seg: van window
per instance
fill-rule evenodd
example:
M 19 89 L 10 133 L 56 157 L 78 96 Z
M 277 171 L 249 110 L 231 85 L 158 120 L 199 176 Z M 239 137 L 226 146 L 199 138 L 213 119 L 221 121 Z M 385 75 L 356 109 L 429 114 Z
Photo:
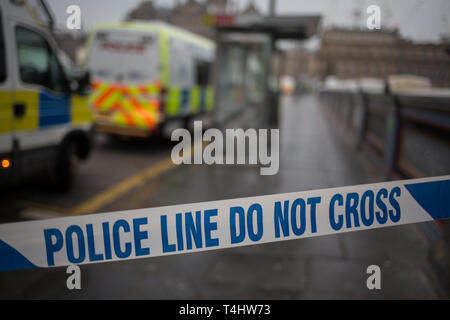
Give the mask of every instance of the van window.
M 39 34 L 33 31 L 20 27 L 16 27 L 16 36 L 18 55 L 19 71 L 21 80 L 25 83 L 40 85 L 48 88 L 54 91 L 63 92 L 67 90 L 68 84 L 61 67 L 55 55 L 46 40 Z
M 6 60 L 5 43 L 4 39 L 3 28 L 2 13 L 0 10 L 0 82 L 4 82 L 6 79 Z
M 194 72 L 195 72 L 194 58 L 191 51 L 189 49 L 189 44 L 182 40 L 174 38 L 170 39 L 170 81 L 172 85 L 177 87 L 184 88 L 188 88 L 194 85 L 194 81 L 196 81 Z
M 210 83 L 210 75 L 211 63 L 209 62 L 197 60 L 196 63 L 196 83 L 198 86 L 205 87 L 209 85 Z

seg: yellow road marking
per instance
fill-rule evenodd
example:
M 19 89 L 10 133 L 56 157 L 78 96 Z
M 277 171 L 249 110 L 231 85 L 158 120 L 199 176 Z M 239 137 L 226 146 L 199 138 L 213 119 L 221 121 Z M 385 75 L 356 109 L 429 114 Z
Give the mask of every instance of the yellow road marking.
M 141 185 L 146 181 L 172 169 L 176 166 L 169 157 L 165 159 L 122 181 L 108 189 L 98 194 L 92 198 L 80 204 L 71 210 L 70 215 L 79 215 L 96 211 L 105 205 L 111 202 L 133 189 Z
M 131 190 L 143 184 L 148 180 L 155 178 L 157 176 L 177 167 L 172 161 L 170 156 L 159 162 L 150 166 L 118 183 L 73 208 L 63 208 L 44 204 L 25 201 L 24 204 L 27 206 L 33 207 L 69 216 L 81 215 L 96 212 L 104 206 L 112 202 L 121 196 L 126 194 Z M 194 146 L 192 144 L 191 151 L 191 155 L 193 152 Z M 208 144 L 203 141 L 203 147 Z
M 99 193 L 98 194 L 73 208 L 64 208 L 33 202 L 25 201 L 24 205 L 58 213 L 65 215 L 79 215 L 96 212 L 104 206 L 112 202 L 121 196 L 126 194 L 131 190 L 145 183 L 146 181 L 166 172 L 176 167 L 176 166 L 172 161 L 170 157 L 150 166 L 143 170 L 123 180 L 109 188 Z
M 21 217 L 26 219 L 27 220 L 37 220 L 55 218 L 62 217 L 65 215 L 64 214 L 50 210 L 50 211 L 43 209 L 35 207 L 28 207 L 21 211 L 20 213 Z
M 45 204 L 32 201 L 25 200 L 20 202 L 25 208 L 25 210 L 28 208 L 35 208 L 41 210 L 43 210 L 49 212 L 54 212 L 55 216 L 64 215 L 70 215 L 71 211 L 71 209 L 67 208 L 62 208 L 62 207 Z

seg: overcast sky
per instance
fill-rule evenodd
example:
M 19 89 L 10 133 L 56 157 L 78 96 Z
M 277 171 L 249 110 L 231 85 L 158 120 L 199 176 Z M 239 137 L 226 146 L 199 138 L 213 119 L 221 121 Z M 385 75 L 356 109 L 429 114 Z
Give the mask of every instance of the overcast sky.
M 381 21 L 384 26 L 392 27 L 397 26 L 401 34 L 407 38 L 422 42 L 437 41 L 442 34 L 450 35 L 450 0 L 397 0 L 393 1 L 385 0 L 277 0 L 276 13 L 280 15 L 287 14 L 321 14 L 325 26 L 333 25 L 346 27 L 357 26 L 365 26 L 367 17 L 366 8 L 373 3 L 381 7 Z M 67 17 L 66 8 L 73 3 L 80 6 L 84 26 L 87 30 L 99 22 L 121 20 L 129 10 L 142 1 L 140 0 L 47 0 L 51 7 L 60 25 L 64 25 Z M 269 0 L 254 0 L 255 5 L 263 12 L 267 13 Z M 154 0 L 158 5 L 171 6 L 175 0 Z M 235 0 L 240 8 L 245 7 L 249 0 Z M 355 11 L 360 12 L 360 19 L 355 18 Z

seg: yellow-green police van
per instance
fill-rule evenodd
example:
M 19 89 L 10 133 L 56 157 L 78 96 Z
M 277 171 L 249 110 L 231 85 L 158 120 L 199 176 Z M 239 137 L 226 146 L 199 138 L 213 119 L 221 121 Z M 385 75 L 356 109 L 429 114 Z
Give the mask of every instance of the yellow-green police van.
M 87 72 L 73 73 L 65 61 L 52 36 L 53 19 L 44 0 L 1 0 L 0 5 L 0 185 L 8 186 L 31 174 L 47 172 L 53 175 L 60 189 L 68 189 L 79 160 L 87 157 L 91 151 L 92 141 L 91 135 L 92 115 L 88 102 L 89 76 Z
M 152 22 L 123 22 L 102 24 L 92 30 L 88 42 L 86 63 L 92 73 L 93 90 L 90 99 L 94 111 L 96 131 L 114 135 L 145 137 L 158 133 L 170 133 L 171 129 L 188 125 L 193 119 L 208 119 L 214 104 L 211 70 L 215 57 L 215 44 L 211 40 L 166 23 L 154 21 Z

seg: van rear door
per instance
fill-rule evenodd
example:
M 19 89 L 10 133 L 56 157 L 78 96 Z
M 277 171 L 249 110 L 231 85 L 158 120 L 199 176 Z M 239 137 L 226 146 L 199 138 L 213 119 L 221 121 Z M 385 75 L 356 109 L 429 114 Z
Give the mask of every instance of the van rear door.
M 145 84 L 154 82 L 159 80 L 160 74 L 160 70 L 159 43 L 157 34 L 135 30 L 123 29 L 99 29 L 95 34 L 91 46 L 87 62 L 94 81 L 113 83 L 138 84 Z

